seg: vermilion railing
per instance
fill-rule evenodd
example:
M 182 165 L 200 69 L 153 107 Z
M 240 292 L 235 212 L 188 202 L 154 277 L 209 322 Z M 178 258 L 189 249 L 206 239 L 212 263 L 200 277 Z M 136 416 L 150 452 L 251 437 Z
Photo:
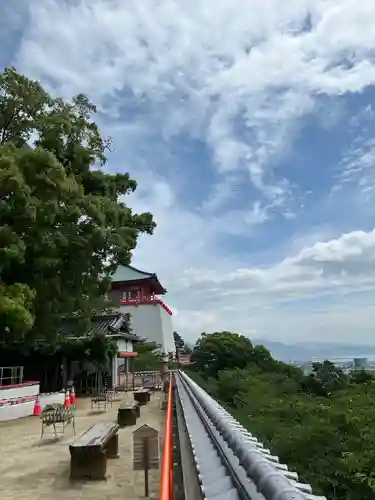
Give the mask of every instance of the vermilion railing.
M 166 415 L 164 440 L 161 475 L 161 482 L 159 500 L 173 500 L 173 445 L 172 422 L 172 374 L 170 374 L 168 395 L 168 399 Z
M 130 306 L 146 304 L 159 304 L 169 315 L 173 314 L 171 310 L 162 300 L 157 298 L 158 297 L 143 297 L 141 298 L 136 298 L 132 299 L 120 300 L 120 305 L 128 305 Z

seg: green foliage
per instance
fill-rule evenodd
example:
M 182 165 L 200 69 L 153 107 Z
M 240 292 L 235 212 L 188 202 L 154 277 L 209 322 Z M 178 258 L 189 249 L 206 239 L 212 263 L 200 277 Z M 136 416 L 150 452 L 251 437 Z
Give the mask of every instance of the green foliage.
M 2 333 L 2 338 L 6 341 L 12 340 L 14 333 L 22 337 L 32 326 L 34 321 L 34 318 L 32 314 L 32 306 L 35 295 L 33 291 L 27 286 L 18 283 L 14 285 L 6 286 L 0 283 L 0 330 Z
M 139 355 L 133 359 L 133 367 L 134 371 L 160 370 L 162 360 L 162 356 L 160 353 L 160 347 L 154 342 L 150 342 L 144 341 L 135 344 L 135 350 Z
M 203 333 L 193 349 L 191 360 L 194 363 L 197 370 L 210 375 L 216 375 L 221 370 L 228 368 L 241 368 L 245 367 L 254 351 L 252 344 L 246 337 L 233 333 L 224 331 L 211 334 Z
M 322 363 L 313 363 L 313 371 L 321 382 L 324 388 L 328 391 L 332 392 L 332 391 L 344 388 L 349 382 L 349 377 L 343 373 L 343 371 L 335 366 L 332 362 L 326 360 Z
M 368 372 L 363 369 L 359 370 L 356 370 L 352 372 L 350 376 L 351 380 L 352 383 L 359 384 L 369 384 L 373 382 L 374 381 L 374 377 L 372 373 Z
M 177 370 L 179 367 L 178 362 L 174 361 L 171 361 L 171 359 L 168 363 L 168 369 L 172 371 Z
M 375 404 L 375 386 L 372 375 L 363 371 L 353 372 L 350 377 L 329 362 L 317 363 L 311 376 L 306 376 L 297 368 L 276 361 L 269 357 L 266 350 L 258 349 L 254 352 L 248 351 L 246 364 L 238 355 L 238 347 L 243 345 L 243 339 L 239 335 L 224 333 L 201 336 L 194 350 L 198 360 L 199 371 L 196 364 L 190 374 L 197 382 L 224 405 L 235 417 L 288 465 L 290 469 L 297 471 L 302 482 L 311 483 L 314 493 L 324 495 L 331 500 L 375 500 L 375 461 L 373 449 L 375 438 L 375 417 L 373 409 Z M 221 356 L 224 344 L 228 349 L 228 362 Z M 208 344 L 214 348 L 211 357 L 207 354 Z M 212 361 L 214 369 L 206 365 Z M 239 366 L 235 366 L 234 360 L 239 360 Z M 237 337 L 237 347 L 232 344 Z M 220 349 L 217 344 L 223 342 Z
M 185 345 L 185 343 L 184 341 L 177 331 L 174 331 L 173 334 L 176 351 L 178 349 L 183 349 Z
M 24 356 L 28 358 L 32 358 L 37 355 L 51 359 L 55 359 L 55 363 L 64 358 L 68 361 L 87 361 L 92 363 L 99 369 L 107 369 L 110 365 L 110 361 L 117 353 L 117 345 L 114 341 L 102 334 L 90 335 L 83 338 L 66 338 L 62 336 L 57 336 L 53 344 L 42 341 L 37 341 L 32 345 L 28 345 L 23 342 L 16 343 L 16 342 L 6 345 L 1 345 L 1 356 L 7 359 L 8 355 L 12 359 Z
M 151 213 L 133 214 L 123 198 L 136 189 L 136 182 L 126 174 L 108 174 L 101 171 L 109 141 L 103 138 L 93 119 L 97 108 L 83 95 L 76 95 L 70 104 L 51 97 L 38 82 L 29 80 L 12 69 L 6 69 L 0 77 L 0 340 L 26 339 L 30 342 L 38 338 L 51 336 L 61 315 L 76 312 L 88 318 L 96 307 L 98 300 L 108 288 L 108 275 L 120 264 L 128 264 L 140 233 L 152 233 L 155 226 Z
M 83 338 L 66 340 L 67 339 L 61 339 L 56 348 L 56 350 L 69 360 L 88 361 L 92 362 L 97 368 L 102 369 L 108 368 L 112 359 L 117 353 L 117 346 L 115 342 L 103 335 L 95 335 Z
M 177 331 L 174 331 L 173 334 L 174 342 L 177 356 L 179 353 L 184 354 L 189 354 L 193 351 L 192 350 L 188 345 L 186 345 L 184 340 L 181 336 Z

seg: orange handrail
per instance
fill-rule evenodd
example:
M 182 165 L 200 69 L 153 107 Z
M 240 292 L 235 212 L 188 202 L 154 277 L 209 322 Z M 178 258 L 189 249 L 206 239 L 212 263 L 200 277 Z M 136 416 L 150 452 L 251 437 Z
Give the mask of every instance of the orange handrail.
M 165 430 L 163 451 L 161 475 L 161 482 L 159 500 L 173 500 L 173 447 L 172 424 L 172 374 L 170 374 L 168 396 L 168 402 L 166 415 Z

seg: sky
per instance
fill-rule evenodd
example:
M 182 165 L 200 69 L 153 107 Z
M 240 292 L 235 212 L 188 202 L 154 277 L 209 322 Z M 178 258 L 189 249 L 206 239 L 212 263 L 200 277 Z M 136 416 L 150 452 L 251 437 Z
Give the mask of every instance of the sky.
M 156 0 L 3 0 L 0 4 L 0 67 L 14 66 L 29 77 L 40 80 L 51 93 L 69 100 L 75 93 L 86 93 L 99 109 L 97 120 L 104 135 L 112 138 L 113 144 L 105 169 L 110 172 L 129 172 L 138 182 L 138 190 L 126 200 L 137 211 L 152 211 L 158 226 L 153 236 L 141 236 L 132 264 L 146 272 L 155 272 L 168 291 L 164 301 L 173 309 L 174 327 L 191 343 L 203 332 L 230 330 L 253 338 L 289 342 L 330 342 L 375 344 L 375 136 L 375 0 Z

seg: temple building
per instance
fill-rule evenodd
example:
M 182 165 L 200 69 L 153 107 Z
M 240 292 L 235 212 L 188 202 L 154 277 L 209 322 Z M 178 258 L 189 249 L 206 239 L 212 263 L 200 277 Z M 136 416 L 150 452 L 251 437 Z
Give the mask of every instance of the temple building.
M 172 312 L 160 297 L 166 294 L 166 290 L 161 284 L 156 274 L 142 271 L 131 266 L 119 266 L 116 271 L 112 276 L 111 289 L 109 293 L 110 300 L 117 309 L 123 313 L 130 313 L 131 319 L 131 326 L 135 335 L 140 338 L 155 342 L 159 345 L 162 353 L 175 356 L 175 347 L 173 335 L 172 316 Z

